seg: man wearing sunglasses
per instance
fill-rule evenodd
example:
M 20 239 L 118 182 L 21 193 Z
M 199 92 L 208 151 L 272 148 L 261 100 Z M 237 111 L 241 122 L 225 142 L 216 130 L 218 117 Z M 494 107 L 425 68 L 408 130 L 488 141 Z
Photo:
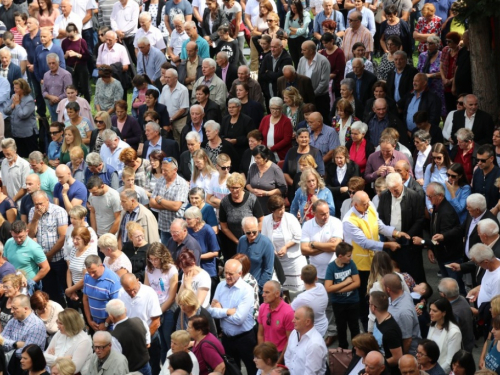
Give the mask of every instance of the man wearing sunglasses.
M 495 164 L 496 158 L 495 160 L 496 155 L 494 146 L 487 144 L 480 147 L 477 151 L 477 164 L 478 168 L 474 171 L 472 181 L 472 193 L 479 193 L 486 197 L 487 208 L 490 209 L 496 206 L 500 197 L 499 188 L 495 186 L 496 179 L 500 177 L 500 168 Z
M 453 125 L 453 117 L 455 112 L 459 111 L 464 109 L 464 99 L 467 94 L 463 93 L 459 94 L 456 103 L 456 110 L 449 112 L 446 119 L 442 130 L 443 136 L 444 139 L 451 142 L 451 133 Z
M 257 218 L 253 217 L 245 217 L 242 221 L 242 228 L 245 235 L 240 238 L 237 248 L 237 253 L 241 253 L 247 255 L 251 262 L 251 266 L 250 273 L 254 276 L 258 283 L 259 287 L 259 293 L 262 293 L 264 285 L 267 282 L 272 278 L 274 267 L 274 247 L 271 241 L 266 237 L 259 233 L 259 224 Z

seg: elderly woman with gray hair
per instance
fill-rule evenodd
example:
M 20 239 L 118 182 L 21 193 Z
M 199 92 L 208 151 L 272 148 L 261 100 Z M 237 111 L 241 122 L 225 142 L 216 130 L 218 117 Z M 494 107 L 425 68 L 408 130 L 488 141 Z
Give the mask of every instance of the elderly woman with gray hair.
M 220 135 L 221 127 L 217 122 L 211 120 L 206 122 L 203 126 L 205 130 L 207 138 L 207 142 L 205 146 L 205 150 L 213 164 L 216 164 L 217 156 L 222 153 L 228 154 L 233 162 L 233 165 L 239 166 L 239 162 L 240 158 L 232 144 L 228 140 L 222 139 Z
M 200 264 L 201 268 L 207 272 L 210 276 L 212 284 L 211 289 L 211 299 L 212 299 L 219 281 L 216 259 L 219 255 L 220 247 L 218 243 L 216 234 L 211 226 L 204 221 L 201 209 L 195 206 L 187 208 L 184 215 L 188 228 L 188 232 L 199 244 L 201 249 Z M 213 213 L 213 208 L 209 205 L 204 205 L 210 209 Z
M 375 150 L 374 145 L 364 138 L 368 130 L 368 126 L 364 123 L 360 121 L 355 121 L 351 126 L 351 140 L 347 142 L 345 146 L 349 152 L 349 159 L 359 166 L 359 174 L 363 175 L 364 171 L 365 171 L 368 158 Z
M 267 146 L 277 157 L 277 160 L 284 160 L 287 152 L 292 147 L 293 127 L 290 119 L 283 114 L 283 105 L 284 103 L 282 99 L 278 97 L 274 97 L 269 100 L 270 114 L 264 117 L 260 124 L 259 129 L 263 135 L 263 145 Z
M 240 112 L 242 109 L 242 104 L 240 100 L 236 98 L 231 99 L 229 99 L 227 108 L 229 114 L 222 119 L 221 126 L 220 137 L 231 143 L 238 154 L 242 154 L 248 147 L 247 134 L 251 131 L 255 129 L 255 125 L 252 120 L 252 118 Z
M 440 97 L 442 106 L 441 114 L 444 121 L 447 113 L 446 108 L 446 104 L 444 96 L 444 90 L 441 73 L 440 65 L 442 52 L 439 49 L 441 42 L 440 36 L 434 35 L 430 35 L 427 39 L 427 51 L 420 53 L 418 60 L 417 68 L 420 73 L 426 74 L 428 81 L 428 86 L 429 90 L 435 93 Z
M 340 97 L 336 98 L 334 104 L 330 113 L 330 118 L 333 118 L 338 115 L 337 110 L 337 105 L 340 99 L 344 99 L 348 101 L 351 105 L 354 111 L 354 115 L 358 118 L 363 119 L 363 104 L 356 98 L 354 94 L 356 86 L 354 79 L 350 78 L 344 78 L 340 83 Z

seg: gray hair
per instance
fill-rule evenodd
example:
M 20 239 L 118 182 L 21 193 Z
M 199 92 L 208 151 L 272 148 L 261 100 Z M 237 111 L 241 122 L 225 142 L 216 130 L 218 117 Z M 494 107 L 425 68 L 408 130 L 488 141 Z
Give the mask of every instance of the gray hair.
M 132 199 L 136 201 L 138 201 L 138 196 L 137 192 L 133 189 L 129 189 L 124 189 L 120 194 L 124 196 L 127 199 Z
M 176 224 L 179 225 L 180 225 L 183 230 L 187 230 L 188 228 L 187 223 L 184 219 L 178 218 L 177 218 L 172 221 L 171 226 Z
M 87 256 L 84 261 L 84 264 L 87 269 L 93 265 L 102 265 L 102 261 L 100 257 L 97 255 L 92 254 L 92 255 Z
M 108 34 L 114 38 L 115 39 L 117 39 L 117 35 L 115 31 L 111 30 L 110 30 L 108 31 L 107 31 L 105 35 L 109 35 Z
M 220 130 L 220 124 L 213 120 L 208 120 L 204 125 L 204 127 L 205 129 L 210 128 L 212 130 L 219 132 Z
M 174 22 L 179 21 L 183 23 L 185 22 L 185 18 L 183 14 L 181 12 L 180 14 L 176 14 L 173 18 L 173 21 L 171 22 L 176 23 Z
M 352 60 L 352 64 L 353 66 L 355 62 L 356 62 L 360 63 L 363 67 L 364 69 L 364 60 L 360 58 L 355 58 Z
M 174 77 L 178 78 L 178 74 L 177 70 L 173 69 L 174 68 L 171 68 L 167 69 L 167 72 L 171 72 L 169 73 L 173 74 Z
M 283 65 L 282 71 L 284 74 L 285 70 L 290 70 L 294 75 L 296 72 L 295 67 L 292 65 L 285 65 L 284 67 Z
M 205 113 L 204 110 L 203 106 L 202 106 L 198 104 L 195 104 L 190 107 L 190 113 L 193 109 L 197 110 L 196 109 L 200 111 L 201 111 L 202 116 Z
M 29 158 L 27 158 L 31 161 L 36 161 L 34 162 L 39 163 L 43 162 L 43 154 L 39 151 L 34 151 L 29 154 Z
M 195 206 L 192 206 L 185 210 L 184 217 L 187 219 L 199 219 L 201 223 L 203 220 L 202 214 L 200 209 L 199 208 Z
M 447 277 L 442 279 L 441 280 L 438 286 L 438 290 L 447 298 L 453 298 L 453 299 L 459 296 L 459 287 L 457 282 L 454 278 Z
M 486 260 L 490 260 L 494 258 L 495 256 L 493 250 L 488 246 L 484 244 L 480 243 L 478 243 L 471 248 L 469 254 L 469 258 L 474 260 L 476 263 L 480 263 Z
M 144 126 L 147 127 L 151 127 L 153 131 L 160 133 L 161 129 L 160 125 L 158 123 L 151 121 Z
M 194 131 L 189 131 L 185 137 L 185 140 L 188 141 L 194 141 L 199 143 L 201 142 L 201 138 L 198 132 Z
M 12 138 L 4 138 L 1 142 L 1 148 L 4 149 L 11 149 L 15 151 L 17 151 L 17 146 L 15 140 Z
M 368 125 L 364 123 L 361 121 L 355 121 L 351 126 L 351 132 L 352 130 L 356 130 L 358 131 L 362 134 L 366 134 L 368 130 Z
M 58 64 L 60 61 L 59 56 L 55 53 L 49 53 L 48 55 L 47 53 L 46 60 L 47 64 L 49 60 L 55 60 Z
M 252 216 L 247 216 L 242 219 L 241 224 L 242 228 L 244 228 L 247 223 L 250 224 L 254 223 L 253 224 L 258 226 L 258 219 L 256 217 Z
M 48 194 L 43 190 L 40 190 L 33 192 L 31 196 L 33 197 L 31 198 L 41 197 L 46 199 L 47 200 L 49 199 Z
M 477 96 L 473 94 L 469 94 L 464 97 L 464 102 L 467 102 L 470 97 L 472 99 L 473 98 L 477 100 L 478 100 Z
M 455 134 L 458 140 L 459 140 L 463 142 L 468 142 L 473 140 L 474 138 L 474 134 L 470 129 L 464 128 L 460 128 Z
M 228 105 L 229 107 L 229 104 L 233 104 L 236 105 L 236 106 L 241 108 L 241 101 L 237 98 L 231 98 L 230 100 L 229 98 Z
M 436 195 L 440 195 L 444 197 L 445 195 L 445 190 L 442 184 L 441 184 L 437 182 L 433 182 L 429 183 L 428 187 L 431 187 Z
M 432 137 L 431 137 L 430 133 L 424 130 L 419 130 L 414 133 L 414 139 L 416 138 L 425 143 L 430 144 L 431 142 Z
M 438 37 L 434 35 L 432 35 L 427 37 L 427 41 L 430 42 L 437 44 L 438 46 L 438 48 L 441 43 L 441 39 Z
M 497 223 L 493 220 L 488 218 L 486 219 L 480 220 L 478 224 L 477 223 L 478 229 L 482 234 L 487 236 L 490 237 L 497 235 L 499 232 L 499 227 Z
M 226 61 L 230 60 L 229 59 L 227 52 L 223 51 L 222 51 L 217 54 L 217 57 L 222 59 Z
M 401 186 L 403 183 L 402 178 L 400 174 L 395 172 L 393 173 L 389 173 L 386 177 L 386 184 L 388 188 L 393 188 L 397 186 Z
M 4 55 L 4 54 L 9 56 L 10 57 L 12 56 L 11 51 L 7 48 L 2 48 L 0 51 L 0 55 Z
M 206 58 L 203 60 L 203 64 L 207 63 L 210 67 L 215 69 L 217 66 L 216 61 L 214 59 L 210 58 Z M 194 22 L 193 23 L 194 25 Z
M 348 89 L 352 92 L 354 92 L 355 88 L 355 83 L 354 79 L 350 78 L 344 78 L 340 83 L 340 85 L 344 85 L 348 87 Z
M 283 99 L 282 99 L 279 97 L 274 97 L 269 100 L 269 106 L 275 105 L 276 106 L 283 107 Z
M 138 39 L 138 44 L 142 43 L 146 45 L 150 45 L 151 44 L 148 38 L 146 37 L 142 37 Z M 148 12 L 147 14 L 149 14 Z
M 107 331 L 97 331 L 94 333 L 93 340 L 101 338 L 104 342 L 108 343 L 108 344 L 112 342 L 112 335 Z
M 119 299 L 111 299 L 106 305 L 105 311 L 111 316 L 116 317 L 126 314 L 126 309 L 125 305 L 123 301 Z
M 118 250 L 118 244 L 117 237 L 114 235 L 110 233 L 104 233 L 98 240 L 98 244 L 97 244 L 99 248 L 110 248 L 114 250 Z
M 139 16 L 139 21 L 142 17 L 143 20 L 145 18 L 150 21 L 151 20 L 152 20 L 151 14 L 148 12 L 145 11 L 141 12 Z
M 196 25 L 194 21 L 185 21 L 184 26 L 185 27 L 187 26 L 192 28 L 196 27 Z
M 416 367 L 417 369 L 418 367 L 418 361 L 416 357 L 412 356 L 411 356 L 414 362 L 414 364 Z M 398 367 L 400 366 L 401 362 L 401 361 L 403 358 L 404 357 L 400 357 L 398 361 Z
M 407 53 L 403 51 L 397 51 L 393 54 L 396 56 L 400 56 L 404 57 L 405 61 L 407 58 Z
M 248 66 L 244 65 L 242 65 L 238 67 L 238 70 L 242 69 L 243 71 L 244 69 L 246 74 L 250 74 L 250 70 Z
M 195 188 L 191 188 L 188 193 L 188 196 L 193 196 L 197 195 L 203 200 L 205 200 L 205 191 L 203 188 L 197 187 L 193 187 Z
M 112 140 L 116 140 L 118 137 L 118 135 L 111 129 L 106 129 L 102 131 L 101 137 L 104 142 Z
M 466 202 L 471 208 L 479 210 L 480 212 L 484 212 L 487 208 L 487 203 L 485 198 L 482 194 L 476 193 L 472 194 L 471 194 L 467 197 Z
M 100 154 L 96 152 L 92 152 L 88 154 L 86 158 L 86 162 L 88 166 L 98 166 L 103 162 L 101 156 L 100 158 Z

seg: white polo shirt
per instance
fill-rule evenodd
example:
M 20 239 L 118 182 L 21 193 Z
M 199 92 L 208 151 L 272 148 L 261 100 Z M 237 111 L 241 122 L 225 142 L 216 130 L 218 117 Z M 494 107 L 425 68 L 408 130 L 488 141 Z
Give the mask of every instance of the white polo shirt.
M 136 317 L 140 318 L 148 327 L 148 331 L 153 318 L 162 316 L 162 312 L 158 297 L 155 291 L 149 286 L 141 284 L 139 291 L 134 298 L 131 298 L 129 294 L 122 288 L 119 290 L 117 298 L 124 302 L 126 309 L 127 317 L 131 318 Z

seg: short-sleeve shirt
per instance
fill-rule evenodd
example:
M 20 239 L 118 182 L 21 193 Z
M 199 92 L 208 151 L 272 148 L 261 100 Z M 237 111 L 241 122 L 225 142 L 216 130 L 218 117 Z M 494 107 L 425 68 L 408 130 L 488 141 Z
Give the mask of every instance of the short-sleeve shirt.
M 182 202 L 181 208 L 176 212 L 164 209 L 159 210 L 158 226 L 161 231 L 166 232 L 170 230 L 170 226 L 173 220 L 177 218 L 181 218 L 184 216 L 184 212 L 188 199 L 189 186 L 183 178 L 177 175 L 175 181 L 166 189 L 166 180 L 162 177 L 156 184 L 152 194 L 153 197 L 160 196 L 169 201 Z
M 177 268 L 173 265 L 171 265 L 169 270 L 164 273 L 159 269 L 155 268 L 153 272 L 149 272 L 147 267 L 146 269 L 146 273 L 148 277 L 149 284 L 156 293 L 157 294 L 160 305 L 164 303 L 169 297 L 170 281 L 174 276 L 178 274 Z
M 344 281 L 347 277 L 351 277 L 359 274 L 358 270 L 353 260 L 350 260 L 349 264 L 348 264 L 343 267 L 339 267 L 335 261 L 328 264 L 325 276 L 325 280 L 332 280 L 334 284 L 338 284 Z M 350 303 L 359 303 L 359 294 L 357 289 L 351 291 L 339 293 L 329 293 L 330 301 L 333 303 L 345 304 Z
M 9 262 L 18 270 L 24 270 L 28 279 L 31 280 L 35 277 L 39 270 L 39 264 L 47 260 L 45 255 L 41 246 L 32 239 L 28 237 L 22 245 L 17 245 L 13 238 L 9 239 L 4 246 L 4 255 Z
M 172 29 L 174 29 L 174 25 L 173 21 L 175 16 L 181 13 L 184 17 L 188 15 L 192 15 L 192 7 L 190 3 L 186 0 L 182 0 L 181 2 L 177 4 L 172 1 L 167 1 L 163 9 L 163 15 L 169 15 L 169 22 Z
M 109 268 L 115 273 L 121 269 L 125 269 L 128 273 L 132 273 L 132 265 L 130 260 L 126 254 L 122 253 L 112 264 L 109 264 L 109 257 L 105 257 L 104 261 L 103 259 L 103 264 Z
M 219 251 L 220 249 L 215 233 L 209 224 L 205 224 L 197 233 L 190 228 L 188 228 L 188 233 L 199 243 L 201 250 L 201 254 L 204 254 L 208 252 L 212 252 Z M 212 277 L 217 276 L 216 263 L 216 257 L 209 259 L 200 259 L 200 266 Z M 208 205 L 204 205 L 209 207 L 213 212 L 213 208 Z
M 374 335 L 377 340 L 379 344 L 383 349 L 385 354 L 384 357 L 387 359 L 392 358 L 391 349 L 396 349 L 400 347 L 403 348 L 402 341 L 402 335 L 401 330 L 395 319 L 391 316 L 390 318 L 386 320 L 381 323 L 376 322 L 376 326 L 378 333 L 374 332 Z
M 208 273 L 202 269 L 197 275 L 192 278 L 192 283 L 191 285 L 192 289 L 195 293 L 196 295 L 197 290 L 201 288 L 205 288 L 208 289 L 208 293 L 206 295 L 205 299 L 202 304 L 202 307 L 207 308 L 210 304 L 211 279 Z M 184 277 L 184 273 L 182 279 L 183 282 Z
M 332 238 L 343 238 L 343 233 L 342 224 L 339 219 L 332 216 L 330 216 L 327 223 L 321 227 L 316 223 L 314 218 L 305 222 L 302 229 L 301 243 L 317 242 L 327 242 Z M 317 269 L 317 275 L 319 279 L 325 279 L 326 270 L 328 265 L 333 259 L 333 253 L 324 252 L 314 256 L 310 256 L 310 264 L 314 265 Z
M 87 190 L 85 186 L 81 181 L 75 180 L 75 182 L 71 185 L 67 194 L 70 201 L 76 198 L 82 200 L 82 206 L 85 207 L 87 206 Z M 58 182 L 54 188 L 54 198 L 58 199 L 60 206 L 64 208 L 64 203 L 62 195 L 62 185 Z
M 98 236 L 108 233 L 112 226 L 115 221 L 115 212 L 121 212 L 122 208 L 121 205 L 120 196 L 118 192 L 112 188 L 108 187 L 108 191 L 102 196 L 98 196 L 90 195 L 88 199 L 89 203 L 94 207 L 95 211 L 97 227 L 97 232 Z
M 79 283 L 78 282 L 83 279 L 85 266 L 84 262 L 87 256 L 92 255 L 97 255 L 97 250 L 93 247 L 89 247 L 84 253 L 79 256 L 76 255 L 77 249 L 73 247 L 69 256 L 69 264 L 68 269 L 70 270 L 73 284 Z
M 55 186 L 58 182 L 54 169 L 50 168 L 47 168 L 47 170 L 41 174 L 37 173 L 36 173 L 39 177 L 40 179 L 41 187 L 40 187 L 42 191 L 46 192 L 49 197 L 49 199 L 52 199 Z M 35 173 L 31 171 L 30 171 L 30 173 Z
M 84 277 L 83 293 L 87 295 L 92 319 L 97 323 L 103 323 L 108 316 L 107 312 L 105 310 L 106 304 L 111 300 L 117 298 L 121 285 L 120 280 L 117 274 L 104 266 L 104 272 L 97 280 L 93 278 L 87 273 Z
M 288 341 L 287 331 L 292 332 L 294 329 L 293 318 L 294 320 L 294 311 L 291 306 L 282 300 L 281 301 L 277 308 L 271 311 L 269 304 L 265 303 L 261 304 L 260 306 L 258 318 L 258 323 L 264 327 L 264 341 L 268 341 L 275 344 L 279 352 L 282 352 L 285 348 Z

